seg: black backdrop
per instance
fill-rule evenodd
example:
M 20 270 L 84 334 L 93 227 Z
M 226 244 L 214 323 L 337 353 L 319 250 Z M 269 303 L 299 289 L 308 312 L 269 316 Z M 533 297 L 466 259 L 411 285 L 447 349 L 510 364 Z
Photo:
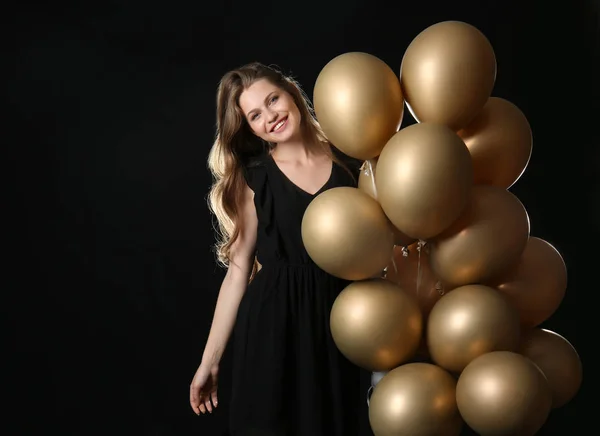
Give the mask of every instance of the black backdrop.
M 8 397 L 10 406 L 26 413 L 12 413 L 19 434 L 46 434 L 56 429 L 63 435 L 222 435 L 226 429 L 230 355 L 226 353 L 222 367 L 221 406 L 213 416 L 195 417 L 188 405 L 188 385 L 201 357 L 223 271 L 216 268 L 210 246 L 214 240 L 205 198 L 210 182 L 205 161 L 214 136 L 214 102 L 217 83 L 224 71 L 253 60 L 277 64 L 295 75 L 310 96 L 319 70 L 336 55 L 350 51 L 366 51 L 381 58 L 398 71 L 404 49 L 421 30 L 438 21 L 457 19 L 476 25 L 492 42 L 499 63 L 494 94 L 512 101 L 526 113 L 534 134 L 534 154 L 527 170 L 512 190 L 523 202 L 530 216 L 532 233 L 557 246 L 569 269 L 569 289 L 561 308 L 545 325 L 569 338 L 590 369 L 591 348 L 584 338 L 585 308 L 598 286 L 591 274 L 598 222 L 597 143 L 593 122 L 598 116 L 591 51 L 598 49 L 598 8 L 592 2 L 490 1 L 421 2 L 384 1 L 220 2 L 151 2 L 133 1 L 20 3 L 4 19 L 11 32 L 8 95 L 7 141 L 10 206 L 5 211 L 11 244 L 6 245 L 8 273 L 2 308 L 8 327 Z M 553 413 L 543 434 L 560 434 L 583 423 L 592 374 L 588 369 L 581 392 L 569 405 Z M 414 122 L 407 111 L 404 124 Z

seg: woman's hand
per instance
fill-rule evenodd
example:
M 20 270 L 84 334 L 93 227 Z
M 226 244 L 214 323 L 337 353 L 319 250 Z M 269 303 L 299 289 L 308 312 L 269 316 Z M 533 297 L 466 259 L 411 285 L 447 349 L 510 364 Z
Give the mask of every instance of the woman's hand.
M 197 370 L 190 386 L 190 404 L 192 408 L 197 415 L 206 413 L 207 411 L 212 414 L 213 408 L 217 408 L 218 402 L 217 390 L 218 384 L 218 365 L 202 363 Z

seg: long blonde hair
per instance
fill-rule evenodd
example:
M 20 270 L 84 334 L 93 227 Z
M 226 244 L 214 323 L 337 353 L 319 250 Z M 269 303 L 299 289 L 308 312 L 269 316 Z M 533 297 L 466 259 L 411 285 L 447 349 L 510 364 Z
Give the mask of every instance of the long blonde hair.
M 217 218 L 217 240 L 215 248 L 218 263 L 225 267 L 229 266 L 232 246 L 239 236 L 241 224 L 240 206 L 245 187 L 244 170 L 254 159 L 273 148 L 275 144 L 266 143 L 252 132 L 239 106 L 239 99 L 242 92 L 258 80 L 266 79 L 274 85 L 291 95 L 301 114 L 301 130 L 308 147 L 319 147 L 337 163 L 346 168 L 332 152 L 331 146 L 315 117 L 310 101 L 298 83 L 291 77 L 272 67 L 255 62 L 228 72 L 223 76 L 218 86 L 216 104 L 216 138 L 208 157 L 208 167 L 214 179 L 208 197 L 209 208 Z M 256 272 L 257 262 L 255 258 L 252 275 Z

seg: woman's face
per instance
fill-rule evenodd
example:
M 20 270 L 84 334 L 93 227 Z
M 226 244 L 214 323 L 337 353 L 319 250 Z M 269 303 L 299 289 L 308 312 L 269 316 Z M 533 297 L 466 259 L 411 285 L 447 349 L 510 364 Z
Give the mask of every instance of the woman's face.
M 240 94 L 239 105 L 253 132 L 259 137 L 267 142 L 278 143 L 299 139 L 301 116 L 298 108 L 290 94 L 265 79 L 259 79 Z

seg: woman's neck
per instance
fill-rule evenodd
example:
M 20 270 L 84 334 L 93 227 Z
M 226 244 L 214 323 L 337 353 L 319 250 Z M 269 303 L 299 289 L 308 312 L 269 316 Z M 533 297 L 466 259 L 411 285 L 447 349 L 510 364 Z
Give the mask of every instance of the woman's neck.
M 318 144 L 314 145 L 307 141 L 294 141 L 292 142 L 288 142 L 277 144 L 276 145 L 271 152 L 274 159 L 284 161 L 288 161 L 292 160 L 305 162 L 323 154 L 323 149 Z

